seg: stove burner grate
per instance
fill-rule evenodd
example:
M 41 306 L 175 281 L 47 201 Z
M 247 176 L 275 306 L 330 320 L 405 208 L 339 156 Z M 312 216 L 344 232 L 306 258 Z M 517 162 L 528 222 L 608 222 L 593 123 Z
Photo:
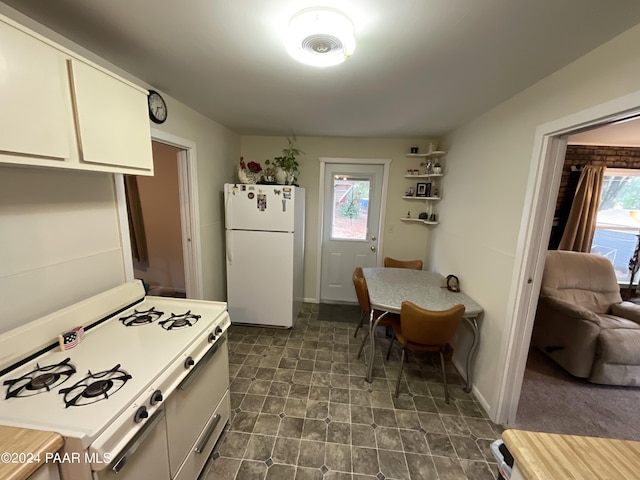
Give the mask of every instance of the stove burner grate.
M 147 324 L 151 323 L 161 317 L 165 312 L 156 311 L 154 306 L 149 309 L 145 311 L 134 310 L 134 313 L 125 317 L 118 319 L 126 326 L 138 326 Z
M 5 399 L 32 396 L 41 393 L 47 392 L 53 387 L 62 384 L 71 377 L 76 372 L 76 368 L 70 364 L 70 357 L 58 363 L 41 367 L 37 363 L 35 369 L 19 378 L 6 380 L 2 383 L 8 386 Z
M 171 330 L 185 328 L 193 326 L 201 317 L 201 315 L 193 315 L 190 310 L 185 313 L 181 314 L 173 314 L 167 319 L 159 322 L 162 327 L 166 330 Z
M 133 377 L 125 371 L 120 369 L 121 365 L 117 364 L 111 369 L 96 373 L 92 373 L 88 370 L 88 375 L 71 387 L 60 389 L 59 393 L 64 395 L 65 408 L 72 406 L 81 406 L 91 404 L 108 398 L 122 388 L 127 381 Z

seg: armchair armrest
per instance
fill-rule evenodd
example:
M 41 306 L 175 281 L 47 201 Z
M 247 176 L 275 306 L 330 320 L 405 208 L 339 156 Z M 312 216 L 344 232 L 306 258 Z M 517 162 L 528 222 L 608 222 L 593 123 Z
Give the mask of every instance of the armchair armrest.
M 611 312 L 612 314 L 635 322 L 640 324 L 640 305 L 626 301 L 611 306 Z
M 583 320 L 592 323 L 596 326 L 599 327 L 601 323 L 599 316 L 595 313 L 585 308 L 558 298 L 552 297 L 540 297 L 538 302 L 542 305 L 555 311 L 559 314 L 568 318 Z M 638 313 L 640 321 L 640 309 Z

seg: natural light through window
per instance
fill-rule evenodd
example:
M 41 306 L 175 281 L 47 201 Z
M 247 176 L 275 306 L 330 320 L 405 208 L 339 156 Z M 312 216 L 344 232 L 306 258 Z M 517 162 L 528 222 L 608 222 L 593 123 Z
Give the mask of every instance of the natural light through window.
M 333 182 L 334 202 L 331 238 L 335 240 L 366 240 L 368 222 L 370 181 L 365 179 L 359 179 L 342 175 L 336 175 Z
M 632 218 L 630 212 L 634 210 L 640 210 L 640 171 L 632 169 L 606 169 L 604 176 L 603 188 L 598 212 L 596 229 L 590 253 L 600 254 L 608 258 L 614 266 L 619 283 L 628 283 L 630 279 L 629 261 L 633 255 L 640 231 L 640 223 Z

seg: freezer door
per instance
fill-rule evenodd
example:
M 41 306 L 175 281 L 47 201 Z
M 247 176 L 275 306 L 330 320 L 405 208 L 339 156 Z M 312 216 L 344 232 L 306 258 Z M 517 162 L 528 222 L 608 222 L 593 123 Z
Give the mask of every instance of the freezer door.
M 294 231 L 294 217 L 295 187 L 280 185 L 261 185 L 225 184 L 225 224 L 227 229 L 242 230 L 271 231 L 290 232 Z
M 294 304 L 294 233 L 254 231 L 227 230 L 227 305 L 230 318 L 232 323 L 258 324 L 291 328 L 293 326 L 295 305 Z

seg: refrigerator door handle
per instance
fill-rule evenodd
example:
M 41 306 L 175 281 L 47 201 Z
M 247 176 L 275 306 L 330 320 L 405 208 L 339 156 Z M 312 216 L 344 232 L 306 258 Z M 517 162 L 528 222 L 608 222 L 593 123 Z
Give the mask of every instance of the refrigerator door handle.
M 227 190 L 225 193 L 225 229 L 229 229 L 232 224 L 231 219 L 231 212 L 230 205 L 233 194 L 233 188 L 229 185 L 224 185 Z
M 228 263 L 231 264 L 233 263 L 233 245 L 230 238 L 231 234 L 231 230 L 226 230 L 225 235 L 226 233 L 226 252 Z

